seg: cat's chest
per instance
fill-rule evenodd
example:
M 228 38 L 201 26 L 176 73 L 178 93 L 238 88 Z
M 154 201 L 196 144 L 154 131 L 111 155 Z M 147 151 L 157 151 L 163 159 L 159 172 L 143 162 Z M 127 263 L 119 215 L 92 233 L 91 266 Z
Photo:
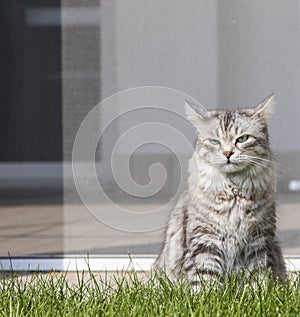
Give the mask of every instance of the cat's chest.
M 213 227 L 224 236 L 240 237 L 248 234 L 247 232 L 249 228 L 253 227 L 259 221 L 261 213 L 264 209 L 268 199 L 263 197 L 256 199 L 251 199 L 245 194 L 237 188 L 232 186 L 227 186 L 226 188 L 213 195 L 210 193 L 203 193 L 199 195 L 194 204 L 195 218 L 193 219 L 199 219 L 204 226 L 208 225 Z M 197 214 L 201 216 L 198 218 Z
M 239 222 L 252 216 L 251 209 L 251 204 L 252 204 L 251 200 L 246 197 L 242 192 L 235 188 L 230 188 L 220 192 L 211 199 L 211 205 L 212 209 L 217 217 L 221 223 L 227 224 L 231 226 L 235 226 L 239 225 Z
M 247 205 L 245 201 L 236 200 L 231 206 L 232 207 L 227 209 L 226 215 L 223 216 L 225 217 L 221 217 L 221 222 L 222 222 L 232 228 L 236 228 L 239 227 L 241 222 L 245 220 L 245 213 L 246 205 Z
M 219 232 L 220 236 L 224 238 L 231 245 L 235 244 L 234 240 L 235 241 L 246 240 L 249 234 L 249 231 L 257 221 L 257 202 L 254 202 L 246 197 L 241 192 L 236 191 L 234 192 L 227 193 L 222 193 L 212 202 L 213 206 L 212 211 L 210 214 L 209 218 L 216 228 L 216 232 Z
M 232 240 L 232 241 L 236 240 L 240 240 L 243 236 L 247 235 L 247 232 L 252 218 L 247 215 L 247 208 L 248 202 L 245 200 L 237 198 L 227 202 L 224 207 L 224 209 L 222 213 L 215 214 L 216 217 L 213 217 L 215 221 L 215 225 L 219 228 L 217 230 L 224 241 Z

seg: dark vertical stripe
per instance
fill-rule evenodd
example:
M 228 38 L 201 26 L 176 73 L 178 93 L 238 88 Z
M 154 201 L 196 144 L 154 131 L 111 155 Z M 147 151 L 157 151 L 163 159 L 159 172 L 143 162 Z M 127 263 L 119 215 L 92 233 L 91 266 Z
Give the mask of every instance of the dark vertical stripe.
M 235 117 L 235 113 L 232 111 L 226 111 L 224 114 L 223 120 L 224 130 L 227 131 L 232 123 L 234 123 Z
M 187 208 L 185 205 L 183 208 L 183 220 L 182 224 L 183 228 L 182 227 L 183 231 L 182 247 L 183 253 L 181 261 L 181 268 L 184 264 L 184 263 L 187 251 L 187 229 L 188 215 Z

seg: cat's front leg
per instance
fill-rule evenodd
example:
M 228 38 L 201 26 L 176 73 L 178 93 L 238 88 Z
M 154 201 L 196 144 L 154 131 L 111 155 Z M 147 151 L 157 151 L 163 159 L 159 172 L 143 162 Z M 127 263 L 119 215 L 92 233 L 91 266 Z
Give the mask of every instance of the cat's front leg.
M 224 278 L 223 274 L 223 270 L 221 264 L 221 259 L 216 257 L 215 255 L 209 254 L 199 254 L 191 258 L 187 258 L 184 269 L 186 275 L 192 287 L 195 292 L 199 291 L 202 287 L 211 287 L 211 286 L 215 287 L 223 283 Z
M 270 240 L 268 243 L 268 248 L 266 261 L 267 261 L 266 265 L 272 270 L 273 276 L 275 279 L 279 279 L 279 281 L 283 283 L 286 280 L 287 276 L 285 263 L 279 243 L 275 240 Z
M 264 246 L 261 251 L 257 250 L 249 254 L 250 255 L 247 260 L 244 264 L 245 266 L 237 270 L 237 272 L 240 277 L 241 281 L 249 285 L 254 289 L 266 288 L 273 279 L 272 276 L 272 270 L 268 267 L 267 262 L 267 253 Z
M 221 274 L 217 275 L 213 275 L 209 273 L 204 273 L 201 269 L 201 272 L 198 272 L 194 274 L 190 279 L 189 277 L 188 283 L 190 284 L 192 292 L 195 293 L 195 294 L 204 289 L 208 289 L 212 288 L 216 289 L 220 287 L 223 284 L 224 280 L 222 275 Z
M 277 279 L 281 282 L 285 281 L 287 276 L 286 273 L 286 269 L 284 260 L 279 243 L 275 240 L 268 238 L 266 244 L 266 245 L 262 247 L 260 251 L 258 249 L 254 254 L 252 251 L 252 258 L 250 255 L 248 258 L 248 267 L 249 271 L 253 272 L 257 272 L 260 280 L 265 281 L 269 280 L 272 274 L 272 279 Z

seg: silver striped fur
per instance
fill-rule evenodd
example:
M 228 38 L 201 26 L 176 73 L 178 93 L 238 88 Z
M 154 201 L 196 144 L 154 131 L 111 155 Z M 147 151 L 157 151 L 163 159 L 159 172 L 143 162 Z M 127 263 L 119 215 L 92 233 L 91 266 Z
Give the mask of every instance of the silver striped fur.
M 268 125 L 268 120 L 272 111 L 271 96 L 254 108 L 228 111 L 207 111 L 200 107 L 186 103 L 185 108 L 187 117 L 197 129 L 198 137 L 195 152 L 189 164 L 189 176 L 187 189 L 182 195 L 172 213 L 167 227 L 163 249 L 154 264 L 154 268 L 163 269 L 173 278 L 177 279 L 183 276 L 194 283 L 201 282 L 201 279 L 224 278 L 229 274 L 245 271 L 252 272 L 266 267 L 271 269 L 273 276 L 283 282 L 286 278 L 286 271 L 283 256 L 276 235 L 276 224 L 275 201 L 276 183 L 275 166 L 269 144 Z

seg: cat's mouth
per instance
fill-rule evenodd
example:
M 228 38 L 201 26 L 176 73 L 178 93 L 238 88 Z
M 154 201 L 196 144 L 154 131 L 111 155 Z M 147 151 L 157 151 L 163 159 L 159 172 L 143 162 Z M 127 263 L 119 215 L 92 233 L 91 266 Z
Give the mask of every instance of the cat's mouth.
M 233 160 L 232 161 L 229 157 L 225 163 L 225 165 L 239 165 L 237 164 L 241 162 L 239 161 Z
M 233 173 L 238 172 L 244 169 L 245 167 L 242 160 L 234 158 L 228 158 L 226 161 L 224 160 L 220 167 L 226 173 Z
M 221 171 L 227 173 L 233 173 L 238 172 L 242 170 L 247 166 L 245 166 L 245 162 L 241 157 L 236 156 L 230 157 L 229 157 L 225 159 L 225 157 L 210 161 Z

